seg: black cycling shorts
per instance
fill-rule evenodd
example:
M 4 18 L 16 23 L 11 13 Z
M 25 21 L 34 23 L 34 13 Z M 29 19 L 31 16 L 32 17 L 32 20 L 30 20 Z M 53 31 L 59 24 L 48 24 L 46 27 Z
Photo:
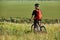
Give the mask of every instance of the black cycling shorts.
M 35 27 L 36 29 L 41 22 L 41 18 L 40 20 L 34 19 L 34 29 Z

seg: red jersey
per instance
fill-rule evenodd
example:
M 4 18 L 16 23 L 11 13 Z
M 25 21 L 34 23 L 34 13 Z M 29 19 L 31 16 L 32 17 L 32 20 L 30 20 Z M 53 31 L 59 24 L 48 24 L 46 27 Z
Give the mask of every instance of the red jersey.
M 38 20 L 42 19 L 42 14 L 41 10 L 33 10 L 32 16 L 33 15 L 34 15 L 34 19 L 38 19 Z

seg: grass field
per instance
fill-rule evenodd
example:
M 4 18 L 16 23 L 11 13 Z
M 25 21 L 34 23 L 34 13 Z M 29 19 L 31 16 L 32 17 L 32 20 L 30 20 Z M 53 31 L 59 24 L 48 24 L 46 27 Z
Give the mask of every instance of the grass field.
M 30 18 L 32 11 L 34 8 L 34 4 L 38 2 L 34 2 L 30 1 L 31 2 L 27 1 L 23 2 L 25 1 L 7 1 L 9 2 L 5 1 L 0 1 L 0 17 L 6 17 L 4 18 L 15 17 L 20 17 L 25 18 L 23 17 L 28 18 Z M 41 4 L 40 5 L 40 9 L 42 10 L 43 16 L 43 20 L 44 18 L 47 19 L 60 19 L 60 1 L 41 1 L 37 3 Z
M 25 24 L 27 23 L 23 24 L 17 24 L 19 23 L 15 24 L 17 23 L 4 22 L 2 23 L 0 23 L 0 40 L 60 40 L 60 24 L 45 24 L 47 31 L 47 33 L 41 32 L 39 33 L 29 32 L 27 31 L 31 31 L 31 27 L 30 29 L 31 24 Z
M 60 24 L 45 24 L 47 31 L 47 33 L 42 32 L 38 33 L 31 32 L 31 27 L 30 29 L 31 24 L 26 23 L 22 23 L 18 24 L 20 23 L 15 23 L 7 22 L 3 21 L 5 22 L 0 22 L 0 40 L 60 40 Z M 34 4 L 37 2 L 33 1 L 35 2 L 31 1 L 28 1 L 30 2 L 26 1 L 25 2 L 23 1 L 0 1 L 0 17 L 8 18 L 13 17 L 17 17 L 26 18 L 30 18 L 30 17 L 32 13 L 33 8 L 34 10 Z M 40 8 L 42 11 L 43 15 L 43 19 L 60 19 L 60 1 L 39 1 L 38 3 L 40 4 Z

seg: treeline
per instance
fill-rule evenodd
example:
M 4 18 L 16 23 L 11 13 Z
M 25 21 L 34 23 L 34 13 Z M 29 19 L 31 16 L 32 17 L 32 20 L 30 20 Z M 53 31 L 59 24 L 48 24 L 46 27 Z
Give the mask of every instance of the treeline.
M 1 1 L 60 1 L 60 0 L 0 0 Z
M 0 22 L 8 22 L 19 23 L 32 23 L 34 21 L 29 19 L 30 18 L 18 18 L 20 17 L 16 18 L 11 17 L 9 18 L 0 18 Z M 60 23 L 60 19 L 42 19 L 42 23 L 47 24 L 45 23 L 49 24 Z

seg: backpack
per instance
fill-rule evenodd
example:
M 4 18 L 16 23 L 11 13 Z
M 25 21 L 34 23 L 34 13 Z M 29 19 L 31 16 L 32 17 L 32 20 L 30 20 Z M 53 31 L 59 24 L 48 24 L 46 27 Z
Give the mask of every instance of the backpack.
M 37 19 L 42 19 L 42 14 L 41 10 L 36 10 L 37 14 L 36 20 Z

